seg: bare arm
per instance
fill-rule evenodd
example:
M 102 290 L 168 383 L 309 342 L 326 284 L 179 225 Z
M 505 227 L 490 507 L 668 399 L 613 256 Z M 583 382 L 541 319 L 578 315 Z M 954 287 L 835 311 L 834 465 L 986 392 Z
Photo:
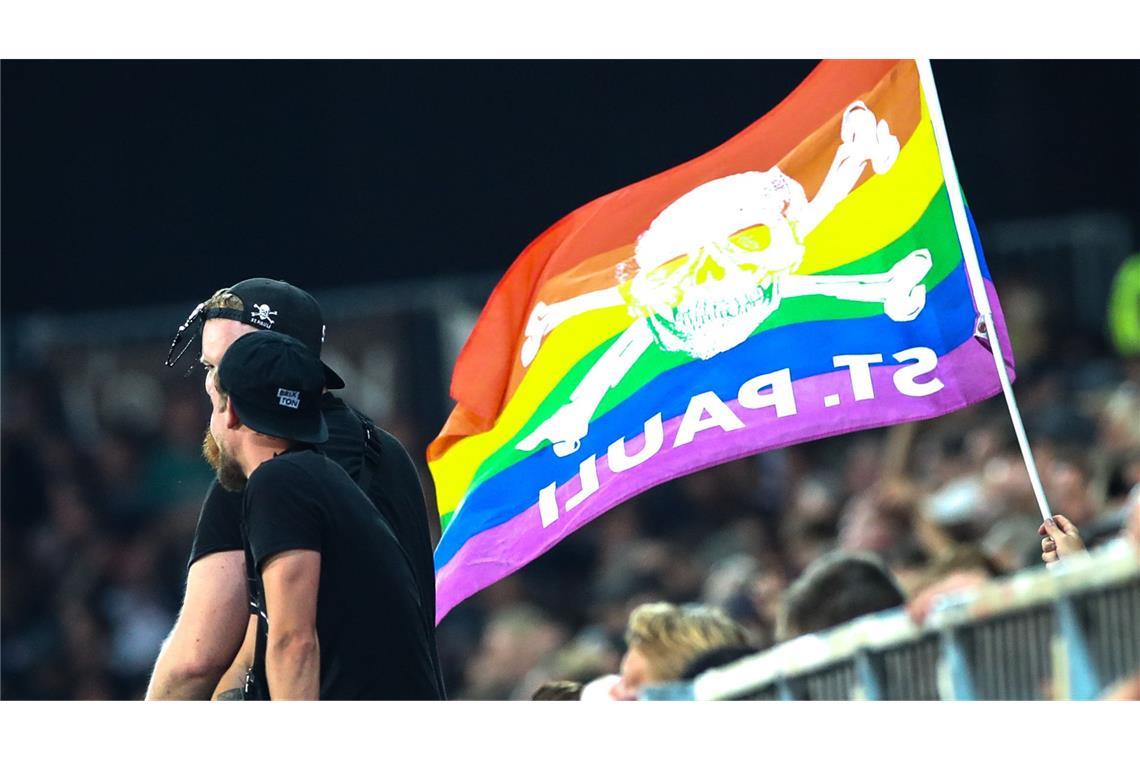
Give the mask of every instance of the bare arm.
M 232 664 L 219 681 L 213 695 L 213 699 L 243 699 L 244 691 L 247 674 L 253 663 L 256 644 L 258 615 L 250 615 L 245 637 L 240 649 Z M 236 696 L 233 690 L 237 690 Z
M 186 592 L 177 622 L 159 654 L 146 695 L 147 700 L 172 700 L 209 699 L 219 681 L 239 650 L 248 619 L 248 595 L 246 583 L 244 553 L 240 551 L 227 551 L 206 555 L 192 565 L 188 574 Z
M 270 699 L 297 699 L 314 700 L 319 698 L 320 658 L 316 627 L 316 616 L 320 569 L 320 553 L 312 550 L 289 550 L 273 556 L 266 562 L 261 572 L 269 624 L 265 661 Z

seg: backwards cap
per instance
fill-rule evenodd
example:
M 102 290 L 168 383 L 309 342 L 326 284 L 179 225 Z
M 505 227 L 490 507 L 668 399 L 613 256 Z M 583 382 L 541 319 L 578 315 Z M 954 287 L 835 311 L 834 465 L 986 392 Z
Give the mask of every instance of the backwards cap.
M 319 304 L 309 293 L 284 281 L 265 278 L 250 278 L 218 292 L 231 294 L 241 299 L 244 306 L 243 310 L 217 307 L 206 308 L 206 302 L 199 304 L 178 331 L 172 343 L 166 364 L 173 367 L 189 345 L 189 340 L 177 357 L 171 358 L 185 331 L 196 324 L 200 327 L 206 320 L 218 318 L 233 320 L 262 329 L 281 333 L 293 337 L 319 357 L 325 334 L 325 326 Z M 331 390 L 346 387 L 343 379 L 325 363 L 321 362 L 325 377 L 325 386 Z

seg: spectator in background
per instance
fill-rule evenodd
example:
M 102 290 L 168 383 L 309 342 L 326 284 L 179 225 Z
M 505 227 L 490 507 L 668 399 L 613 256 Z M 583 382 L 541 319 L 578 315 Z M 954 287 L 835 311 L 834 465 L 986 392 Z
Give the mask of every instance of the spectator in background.
M 787 590 L 777 627 L 777 638 L 782 641 L 806 634 L 828 629 L 867 614 L 902 606 L 906 599 L 889 571 L 876 556 L 865 553 L 836 552 L 816 560 Z
M 567 632 L 564 627 L 536 608 L 525 604 L 514 604 L 494 614 L 485 626 L 479 648 L 468 661 L 465 674 L 466 688 L 459 696 L 464 699 L 505 700 L 513 697 L 526 698 L 536 687 L 532 684 L 521 694 L 516 694 L 516 687 L 528 673 L 566 642 Z
M 1000 567 L 981 550 L 970 546 L 957 546 L 933 563 L 916 585 L 907 604 L 907 611 L 916 624 L 921 624 L 933 609 L 937 599 L 945 594 L 964 591 L 978 587 L 1000 574 Z
M 560 648 L 543 655 L 536 666 L 526 673 L 511 692 L 510 698 L 524 698 L 545 683 L 562 682 L 588 683 L 603 675 L 614 673 L 620 666 L 621 650 L 600 627 L 594 627 L 580 631 L 578 635 L 563 644 Z
M 745 630 L 721 611 L 701 605 L 679 606 L 664 602 L 640 605 L 631 612 L 626 634 L 627 651 L 622 661 L 620 679 L 610 690 L 611 697 L 618 700 L 636 700 L 638 690 L 647 685 L 678 680 L 689 663 L 702 652 L 730 645 L 743 646 L 749 644 Z

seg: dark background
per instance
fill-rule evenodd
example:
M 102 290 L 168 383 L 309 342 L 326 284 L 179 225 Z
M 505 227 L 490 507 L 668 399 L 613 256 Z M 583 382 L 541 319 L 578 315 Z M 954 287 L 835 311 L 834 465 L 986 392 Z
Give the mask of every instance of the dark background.
M 601 194 L 657 173 L 716 146 L 774 107 L 810 71 L 815 61 L 441 61 L 297 62 L 139 61 L 5 61 L 2 66 L 2 309 L 5 316 L 198 301 L 222 283 L 257 275 L 281 276 L 313 289 L 441 275 L 502 272 L 529 241 L 558 218 Z M 1136 61 L 935 61 L 934 68 L 960 175 L 983 235 L 989 221 L 1104 209 L 1140 219 L 1140 150 L 1137 146 L 1140 66 Z
M 251 276 L 283 276 L 318 295 L 332 337 L 323 354 L 348 382 L 343 397 L 402 440 L 419 466 L 431 511 L 436 503 L 422 454 L 452 406 L 446 394 L 450 365 L 494 281 L 536 234 L 579 205 L 712 149 L 770 110 L 810 72 L 813 61 L 4 62 L 0 65 L 2 236 L 0 382 L 0 699 L 139 699 L 182 599 L 190 541 L 211 472 L 199 453 L 209 406 L 193 350 L 175 371 L 160 365 L 175 325 L 214 288 Z M 450 696 L 469 699 L 527 698 L 546 679 L 586 680 L 618 670 L 629 612 L 643 601 L 699 602 L 725 610 L 767 647 L 786 586 L 812 561 L 838 549 L 875 551 L 914 595 L 970 552 L 1008 574 L 1039 565 L 1038 512 L 1002 400 L 998 398 L 918 425 L 863 431 L 745 458 L 668 482 L 599 518 L 535 562 L 455 608 L 437 631 Z M 1124 496 L 1140 484 L 1140 347 L 1115 349 L 1108 341 L 1106 306 L 1113 278 L 1140 238 L 1140 150 L 1137 146 L 1140 65 L 1135 62 L 964 62 L 934 63 L 948 127 L 1017 355 L 1018 400 L 1053 510 L 1076 521 L 1089 543 L 1118 533 Z M 947 518 L 945 503 L 962 504 L 961 479 L 982 489 Z M 878 488 L 887 476 L 901 478 L 897 489 Z

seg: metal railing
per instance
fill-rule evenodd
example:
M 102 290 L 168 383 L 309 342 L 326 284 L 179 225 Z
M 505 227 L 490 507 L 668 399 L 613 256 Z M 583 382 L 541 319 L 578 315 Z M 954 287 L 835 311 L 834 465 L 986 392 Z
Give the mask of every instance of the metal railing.
M 1050 311 L 1051 317 L 1093 332 L 1102 332 L 1105 324 L 1105 296 L 1119 267 L 1135 249 L 1131 221 L 1123 214 L 1107 212 L 1088 212 L 1043 218 L 1008 220 L 987 225 L 981 234 L 987 261 L 998 288 L 1012 277 L 1028 278 L 1040 288 Z
M 194 305 L 194 301 L 185 298 L 181 303 L 144 307 L 123 307 L 77 313 L 56 314 L 51 312 L 16 315 L 6 320 L 6 337 L 18 343 L 21 351 L 37 355 L 57 346 L 77 351 L 92 346 L 102 349 L 130 345 L 143 341 L 166 343 Z M 389 283 L 379 283 L 310 291 L 320 304 L 323 316 L 330 325 L 347 322 L 376 319 L 409 312 L 425 312 L 434 315 L 447 314 L 459 308 L 480 309 L 496 281 L 495 274 L 482 273 L 460 276 L 423 278 Z
M 967 592 L 946 595 L 921 626 L 915 625 L 902 609 L 870 615 L 825 632 L 807 635 L 698 676 L 695 680 L 646 687 L 640 697 L 649 700 L 989 700 L 1096 699 L 1111 683 L 1140 671 L 1140 558 L 1128 544 L 1118 540 L 1084 557 L 1066 560 L 1054 567 L 1027 570 Z
M 452 406 L 447 391 L 453 365 L 496 279 L 490 274 L 436 278 L 313 291 L 321 305 L 330 338 L 323 350 L 326 359 L 349 384 L 343 398 L 378 421 L 401 416 L 413 421 L 423 437 L 436 433 Z M 194 365 L 197 351 L 194 347 L 175 372 L 162 366 L 171 338 L 194 304 L 191 300 L 177 304 L 140 308 L 119 308 L 71 314 L 35 313 L 4 319 L 0 341 L 0 378 L 29 377 L 47 370 L 60 387 L 70 428 L 83 438 L 92 439 L 100 428 L 100 410 L 107 406 L 106 397 L 116 397 L 124 376 L 148 391 L 138 397 L 161 397 L 163 386 L 179 382 Z

